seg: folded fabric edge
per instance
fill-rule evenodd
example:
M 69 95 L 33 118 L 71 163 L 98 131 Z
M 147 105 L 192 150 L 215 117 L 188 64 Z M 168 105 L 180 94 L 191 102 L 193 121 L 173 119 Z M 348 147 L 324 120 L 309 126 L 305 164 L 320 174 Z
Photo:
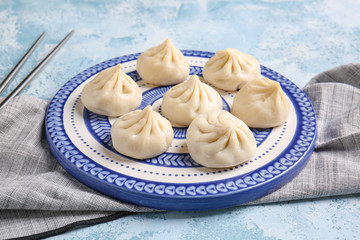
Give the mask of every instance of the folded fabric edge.
M 8 240 L 32 240 L 41 239 L 61 234 L 73 229 L 77 227 L 81 227 L 90 226 L 110 221 L 123 217 L 139 213 L 141 212 L 118 212 L 114 213 L 110 211 L 108 216 L 107 216 L 96 218 L 85 220 L 74 222 L 59 228 L 54 229 L 49 231 L 36 234 L 33 235 L 23 236 L 13 238 L 5 239 Z
M 306 84 L 303 90 L 305 90 L 312 85 L 318 83 L 338 83 L 350 85 L 357 88 L 359 87 L 359 83 L 355 80 L 357 78 L 356 77 L 360 76 L 360 62 L 356 63 L 349 63 L 333 67 L 323 72 L 319 73 L 312 77 L 310 81 Z M 344 71 L 346 74 L 345 78 L 344 76 Z

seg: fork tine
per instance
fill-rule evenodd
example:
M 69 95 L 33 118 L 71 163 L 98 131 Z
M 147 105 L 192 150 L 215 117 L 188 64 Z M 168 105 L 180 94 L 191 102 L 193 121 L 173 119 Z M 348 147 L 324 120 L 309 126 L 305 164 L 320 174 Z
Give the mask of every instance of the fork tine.
M 3 80 L 0 84 L 0 94 L 2 93 L 9 83 L 17 73 L 30 56 L 41 41 L 44 37 L 46 33 L 44 31 L 31 47 L 25 54 L 21 59 L 10 72 Z
M 13 91 L 0 103 L 0 110 L 15 96 L 26 87 L 26 86 L 49 61 L 55 54 L 67 41 L 73 34 L 75 30 L 72 30 L 46 57 L 29 73 Z

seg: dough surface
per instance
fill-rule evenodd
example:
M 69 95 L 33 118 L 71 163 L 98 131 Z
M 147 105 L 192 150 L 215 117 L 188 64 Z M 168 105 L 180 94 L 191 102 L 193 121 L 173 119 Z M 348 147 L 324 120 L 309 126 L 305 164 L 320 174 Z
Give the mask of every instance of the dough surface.
M 171 125 L 169 121 L 158 113 L 152 110 L 152 108 L 149 104 L 145 109 L 132 111 L 122 116 L 115 121 L 111 129 L 112 142 L 115 149 L 120 153 L 133 158 L 140 159 L 145 159 L 157 156 L 167 150 L 172 142 L 174 133 Z
M 177 84 L 184 81 L 188 77 L 190 69 L 189 63 L 180 50 L 175 47 L 170 40 L 171 39 L 166 39 L 164 42 L 157 46 L 151 48 L 142 53 L 139 57 L 137 61 L 137 70 L 140 76 L 144 81 L 154 85 L 158 85 L 160 86 Z
M 205 83 L 202 83 L 197 75 L 192 75 L 188 80 L 177 85 L 173 87 L 165 93 L 163 97 L 162 108 L 162 112 L 164 116 L 168 118 L 174 126 L 188 126 L 195 117 L 200 114 L 205 113 L 209 111 L 222 109 L 222 100 L 218 92 L 210 86 Z
M 205 64 L 203 71 L 204 80 L 209 83 L 218 88 L 229 91 L 234 91 L 241 88 L 244 84 L 260 76 L 261 72 L 260 65 L 257 60 L 253 57 L 249 55 L 232 48 L 228 48 L 226 49 L 217 51 L 215 55 Z
M 235 95 L 232 109 L 232 113 L 247 124 L 249 127 L 258 128 L 269 128 L 281 125 L 287 120 L 290 110 L 290 104 L 286 95 L 283 91 L 279 83 L 264 77 L 262 77 L 248 83 Z
M 213 111 L 200 115 L 193 120 L 188 129 L 186 141 L 190 155 L 198 163 L 206 167 L 213 168 L 224 168 L 238 165 L 251 159 L 255 155 L 257 147 L 255 139 L 251 131 L 244 122 L 237 118 L 227 111 L 222 110 L 220 111 Z
M 81 100 L 84 106 L 89 110 L 98 114 L 114 117 L 117 117 L 135 109 L 140 105 L 142 98 L 141 90 L 135 81 L 121 70 L 121 64 L 102 71 L 92 80 L 84 86 L 82 91 Z

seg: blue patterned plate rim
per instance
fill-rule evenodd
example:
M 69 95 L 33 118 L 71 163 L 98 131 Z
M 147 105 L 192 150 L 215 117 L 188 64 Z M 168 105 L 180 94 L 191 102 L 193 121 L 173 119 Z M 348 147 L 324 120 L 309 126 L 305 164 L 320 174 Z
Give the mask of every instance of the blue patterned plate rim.
M 152 208 L 170 210 L 204 210 L 224 208 L 234 206 L 254 200 L 274 191 L 287 183 L 301 171 L 308 161 L 314 149 L 316 137 L 316 120 L 315 113 L 310 101 L 302 90 L 285 77 L 265 66 L 261 66 L 262 75 L 279 82 L 293 104 L 296 114 L 298 123 L 293 138 L 286 148 L 273 160 L 250 172 L 230 178 L 213 181 L 194 183 L 178 183 L 150 181 L 125 175 L 105 167 L 90 159 L 77 148 L 71 141 L 64 128 L 63 119 L 63 112 L 65 104 L 71 94 L 78 86 L 96 73 L 120 63 L 135 61 L 141 53 L 136 53 L 122 56 L 99 63 L 83 71 L 68 81 L 55 95 L 49 105 L 45 119 L 46 136 L 51 150 L 58 162 L 73 176 L 78 180 L 93 189 L 117 199 Z M 189 50 L 181 50 L 186 57 L 195 57 L 209 59 L 215 54 L 211 52 Z

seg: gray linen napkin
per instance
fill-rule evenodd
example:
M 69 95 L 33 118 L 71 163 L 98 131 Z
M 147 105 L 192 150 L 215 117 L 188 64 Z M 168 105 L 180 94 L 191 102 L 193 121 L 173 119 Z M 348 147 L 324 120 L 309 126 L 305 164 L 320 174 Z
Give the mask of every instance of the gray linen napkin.
M 79 225 L 99 223 L 117 218 L 135 212 L 149 212 L 154 210 L 118 201 L 96 192 L 77 181 L 62 168 L 50 153 L 44 134 L 44 116 L 48 102 L 33 97 L 24 96 L 16 98 L 0 112 L 0 239 L 21 237 L 40 238 L 60 233 Z M 341 66 L 320 74 L 311 80 L 304 90 L 312 102 L 316 111 L 318 124 L 318 137 L 315 150 L 308 164 L 298 176 L 282 188 L 271 194 L 248 204 L 256 204 L 358 193 L 360 193 L 360 63 Z

